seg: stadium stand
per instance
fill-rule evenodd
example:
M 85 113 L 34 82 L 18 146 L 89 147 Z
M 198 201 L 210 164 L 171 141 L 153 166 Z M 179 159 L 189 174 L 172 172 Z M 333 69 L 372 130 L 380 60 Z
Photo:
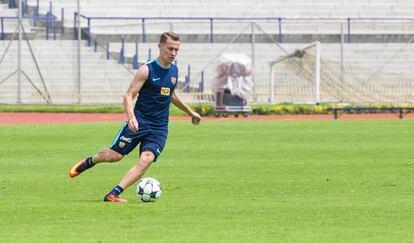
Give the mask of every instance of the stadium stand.
M 69 40 L 50 41 L 42 40 L 32 40 L 30 43 L 33 49 L 46 85 L 47 93 L 44 87 L 40 76 L 33 60 L 26 42 L 22 42 L 22 69 L 30 79 L 22 77 L 22 95 L 24 101 L 32 103 L 44 103 L 45 101 L 33 85 L 37 87 L 43 95 L 49 94 L 53 103 L 57 104 L 70 103 L 76 103 L 78 100 L 77 93 L 78 89 L 77 78 L 76 50 L 77 46 L 76 42 Z M 84 81 L 81 85 L 82 99 L 82 103 L 118 103 L 122 101 L 122 97 L 130 81 L 132 80 L 133 74 L 121 66 L 114 60 L 106 60 L 101 53 L 94 52 L 93 49 L 86 47 L 86 41 L 82 50 L 82 78 Z M 18 83 L 16 73 L 7 80 L 2 79 L 13 73 L 17 68 L 17 43 L 15 40 L 4 57 L 9 61 L 0 64 L 1 92 L 0 103 L 15 103 L 17 100 L 17 89 Z M 5 49 L 9 43 L 8 41 L 0 41 L 0 53 L 4 53 Z
M 86 15 L 111 16 L 151 16 L 158 17 L 166 15 L 170 16 L 189 17 L 191 16 L 196 17 L 206 16 L 211 17 L 247 17 L 264 16 L 268 15 L 286 17 L 294 16 L 299 17 L 312 17 L 316 16 L 325 17 L 354 17 L 377 16 L 381 17 L 388 16 L 411 16 L 414 6 L 413 2 L 409 0 L 396 0 L 392 1 L 382 0 L 373 1 L 369 0 L 354 1 L 332 0 L 293 1 L 287 0 L 199 0 L 195 1 L 187 0 L 161 1 L 142 0 L 138 1 L 130 0 L 85 0 L 81 2 L 83 11 Z M 62 7 L 68 10 L 76 10 L 76 1 L 70 0 L 55 0 L 52 5 L 58 9 Z M 50 1 L 39 0 L 40 14 L 49 11 Z M 36 7 L 37 0 L 28 0 L 27 2 L 29 7 Z
M 359 82 L 373 73 L 380 72 L 379 82 L 387 84 L 391 78 L 387 77 L 388 73 L 401 80 L 414 73 L 412 38 L 414 31 L 414 2 L 409 0 L 379 1 L 368 0 L 354 1 L 332 0 L 293 1 L 283 0 L 179 0 L 175 1 L 91 0 L 83 0 L 81 4 L 83 40 L 89 39 L 90 46 L 82 41 L 82 70 L 83 76 L 82 103 L 118 103 L 126 84 L 130 82 L 133 73 L 132 66 L 136 43 L 138 43 L 138 62 L 143 63 L 157 54 L 156 42 L 160 32 L 172 30 L 181 34 L 184 44 L 181 48 L 177 61 L 180 71 L 180 87 L 187 87 L 193 94 L 187 95 L 186 100 L 201 102 L 211 102 L 209 81 L 214 77 L 214 60 L 223 52 L 242 52 L 252 57 L 255 66 L 254 79 L 256 83 L 254 102 L 267 102 L 269 98 L 270 68 L 269 63 L 316 40 L 322 41 L 322 58 L 333 67 L 340 62 L 340 49 L 341 27 L 343 28 L 345 40 L 344 57 L 346 67 L 362 76 L 350 82 Z M 73 39 L 74 15 L 76 8 L 76 0 L 24 0 L 27 4 L 23 26 L 32 32 L 33 45 L 49 86 L 53 102 L 62 103 L 76 102 L 76 74 L 77 70 L 76 57 L 76 43 Z M 290 93 L 284 101 L 308 102 L 313 99 L 314 87 L 313 82 L 301 82 L 278 87 L 282 93 Z M 0 84 L 2 88 L 1 102 L 14 102 L 16 98 L 15 86 L 4 89 L 15 82 L 15 77 L 2 81 L 15 67 L 16 59 L 10 58 L 4 63 L 0 63 Z M 35 21 L 38 14 L 43 17 L 52 14 L 58 19 L 52 25 L 58 27 L 56 41 L 45 41 L 48 23 Z M 11 34 L 16 30 L 16 20 L 4 20 L 5 26 L 4 31 L 9 34 L 0 45 L 0 54 L 4 51 Z M 25 49 L 23 64 L 30 76 L 36 77 L 35 69 L 30 70 L 30 53 Z M 9 9 L 6 3 L 0 6 L 0 16 L 17 16 L 17 9 Z M 38 95 L 33 98 L 26 91 L 25 98 L 31 102 L 43 102 L 42 98 Z M 125 40 L 123 56 L 127 63 L 122 65 L 121 50 L 121 39 Z M 62 95 L 70 86 L 74 90 L 68 95 Z M 362 83 L 349 83 L 353 87 L 359 87 L 366 84 Z M 31 89 L 30 93 L 38 93 L 35 89 Z M 110 90 L 114 90 L 114 96 L 110 96 Z M 294 89 L 286 89 L 291 86 L 298 86 Z M 337 101 L 331 97 L 326 101 Z M 111 19 L 92 19 L 102 17 Z M 17 52 L 15 47 L 10 52 Z M 41 81 L 35 79 L 36 85 Z M 176 19 L 161 19 L 169 17 Z M 30 83 L 24 82 L 30 88 Z
M 210 24 L 208 18 L 249 17 L 271 17 L 292 18 L 288 20 L 283 20 L 283 33 L 288 34 L 318 34 L 339 33 L 339 23 L 344 21 L 333 20 L 336 18 L 387 17 L 410 17 L 414 11 L 414 2 L 408 0 L 380 1 L 362 0 L 357 2 L 353 1 L 331 0 L 296 1 L 280 0 L 247 0 L 207 1 L 203 0 L 195 1 L 184 0 L 167 2 L 145 0 L 139 1 L 127 0 L 123 1 L 103 0 L 87 0 L 81 2 L 81 11 L 83 15 L 90 17 L 100 16 L 105 17 L 180 17 L 184 19 L 167 21 L 158 19 L 147 19 L 145 24 L 146 34 L 157 34 L 161 31 L 171 28 L 175 31 L 182 34 L 208 34 L 210 30 Z M 363 20 L 352 20 L 353 33 L 368 33 L 375 34 L 388 32 L 394 34 L 413 33 L 414 29 L 411 24 L 399 19 L 400 25 L 386 21 L 378 21 L 374 24 Z M 141 20 L 114 19 L 108 20 L 92 20 L 91 32 L 94 34 L 135 33 L 142 28 Z M 51 10 L 60 20 L 63 7 L 64 11 L 64 24 L 66 28 L 73 28 L 73 14 L 76 10 L 76 1 L 66 0 L 53 1 L 52 8 L 49 1 L 39 0 L 39 14 L 45 14 Z M 233 20 L 214 20 L 214 32 L 220 34 L 239 33 L 249 21 Z M 266 33 L 278 33 L 278 19 L 261 20 L 255 20 Z M 34 12 L 37 8 L 37 0 L 28 0 L 29 12 Z M 317 20 L 301 19 L 295 20 L 294 18 L 333 18 L 331 20 Z M 183 18 L 197 18 L 206 17 L 204 21 L 187 19 Z M 86 28 L 87 22 L 82 20 L 82 26 Z

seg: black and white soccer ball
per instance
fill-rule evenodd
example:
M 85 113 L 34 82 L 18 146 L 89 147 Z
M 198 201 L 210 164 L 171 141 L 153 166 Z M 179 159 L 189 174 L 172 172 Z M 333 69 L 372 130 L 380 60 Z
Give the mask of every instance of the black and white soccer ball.
M 142 178 L 138 183 L 136 189 L 138 197 L 144 202 L 153 202 L 160 198 L 162 192 L 160 182 L 154 178 L 150 177 L 144 177 L 146 178 Z

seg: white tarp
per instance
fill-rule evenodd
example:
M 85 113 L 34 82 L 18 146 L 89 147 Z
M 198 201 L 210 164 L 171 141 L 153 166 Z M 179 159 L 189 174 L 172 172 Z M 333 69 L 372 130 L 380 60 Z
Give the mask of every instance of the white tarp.
M 212 90 L 214 93 L 218 92 L 222 92 L 226 89 L 230 90 L 231 94 L 239 97 L 242 99 L 247 100 L 252 91 L 254 85 L 250 77 L 252 70 L 252 62 L 250 58 L 245 54 L 235 53 L 224 53 L 218 58 L 217 62 L 216 71 L 216 75 L 212 81 Z

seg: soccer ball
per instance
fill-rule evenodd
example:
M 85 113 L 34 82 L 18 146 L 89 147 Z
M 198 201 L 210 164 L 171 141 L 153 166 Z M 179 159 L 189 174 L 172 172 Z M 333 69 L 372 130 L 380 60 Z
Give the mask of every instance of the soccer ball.
M 138 182 L 136 190 L 138 197 L 144 202 L 153 202 L 157 200 L 161 195 L 162 192 L 160 182 L 154 178 L 150 177 L 145 177 L 147 178 L 143 178 Z

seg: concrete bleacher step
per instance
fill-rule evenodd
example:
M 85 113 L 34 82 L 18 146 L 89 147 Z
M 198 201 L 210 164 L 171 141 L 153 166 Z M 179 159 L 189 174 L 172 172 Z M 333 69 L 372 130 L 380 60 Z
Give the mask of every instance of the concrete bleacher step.
M 406 0 L 402 1 L 379 1 L 365 0 L 357 1 L 329 0 L 297 1 L 277 0 L 273 1 L 243 0 L 231 0 L 197 1 L 181 0 L 174 3 L 174 10 L 164 1 L 151 1 L 147 0 L 141 1 L 128 0 L 118 1 L 105 1 L 92 0 L 81 2 L 82 13 L 87 16 L 130 17 L 249 17 L 290 17 L 309 18 L 320 17 L 325 19 L 321 21 L 305 19 L 301 20 L 283 20 L 282 30 L 287 36 L 284 41 L 291 41 L 309 42 L 309 37 L 305 36 L 301 40 L 301 34 L 339 35 L 340 29 L 337 20 L 327 20 L 326 18 L 369 17 L 404 17 L 411 16 L 414 11 L 414 2 Z M 155 35 L 166 30 L 172 30 L 189 36 L 183 39 L 192 42 L 208 42 L 210 30 L 209 20 L 147 20 L 145 25 L 146 33 Z M 401 21 L 393 20 L 383 24 L 378 19 L 375 24 L 352 20 L 352 30 L 354 34 L 373 35 L 414 34 L 413 20 Z M 142 31 L 141 19 L 131 20 L 92 20 L 92 34 L 96 35 L 127 34 L 138 36 Z M 217 41 L 232 39 L 228 35 L 238 34 L 243 26 L 252 20 L 241 21 L 236 19 L 232 24 L 222 20 L 214 22 L 214 33 L 225 36 L 217 37 Z M 73 13 L 76 9 L 76 1 L 53 1 L 53 12 L 60 20 L 61 8 L 65 8 L 65 19 L 64 24 L 70 33 L 73 29 Z M 255 22 L 262 22 L 263 29 L 269 34 L 279 34 L 278 21 L 274 19 Z M 48 0 L 40 0 L 40 13 L 45 14 L 49 9 L 50 5 Z M 29 8 L 35 8 L 38 0 L 28 0 Z M 378 40 L 372 37 L 369 41 L 379 42 L 388 37 Z M 81 25 L 87 28 L 87 21 L 82 21 Z M 338 37 L 335 37 L 329 41 L 339 41 Z M 346 18 L 339 21 L 346 25 Z M 68 34 L 63 38 L 71 38 Z
M 4 10 L 8 9 L 8 4 L 4 3 L 1 1 L 0 2 L 0 13 L 3 9 Z
M 43 77 L 52 97 L 53 102 L 58 103 L 71 103 L 76 102 L 76 97 L 71 100 L 63 95 L 59 95 L 60 90 L 70 94 L 72 89 L 76 92 L 77 68 L 77 41 L 58 41 L 34 40 L 30 42 L 32 46 Z M 119 64 L 114 60 L 106 60 L 101 53 L 96 53 L 90 48 L 86 46 L 86 42 L 82 42 L 82 56 L 81 60 L 82 66 L 82 86 L 85 90 L 84 103 L 119 103 L 119 97 L 122 97 L 133 77 L 133 72 L 129 71 Z M 42 87 L 42 81 L 26 44 L 22 42 L 22 69 L 38 87 Z M 7 55 L 4 62 L 0 64 L 0 79 L 2 80 L 12 73 L 17 70 L 17 42 L 13 42 Z M 12 103 L 16 101 L 16 94 L 17 74 L 13 74 L 9 79 L 5 80 L 1 87 L 0 103 Z M 36 90 L 32 86 L 22 74 L 23 101 L 33 103 L 44 103 L 43 98 L 37 94 Z M 8 45 L 9 41 L 0 41 L 0 52 L 2 53 Z

